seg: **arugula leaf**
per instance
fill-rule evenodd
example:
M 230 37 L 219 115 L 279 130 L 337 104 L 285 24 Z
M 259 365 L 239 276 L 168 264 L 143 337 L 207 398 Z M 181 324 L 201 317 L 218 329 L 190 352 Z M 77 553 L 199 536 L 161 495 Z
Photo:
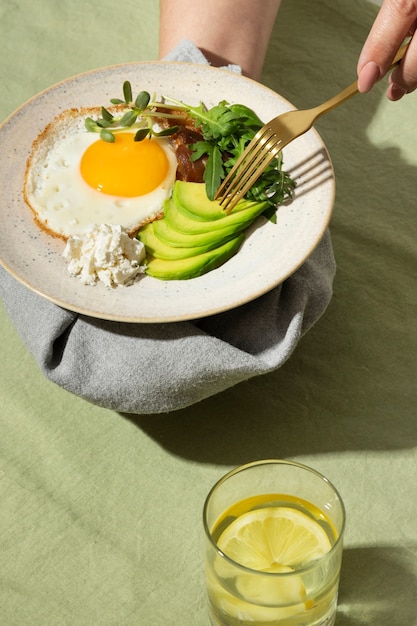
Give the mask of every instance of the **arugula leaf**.
M 202 157 L 202 156 L 211 154 L 212 148 L 212 144 L 208 141 L 198 141 L 192 145 L 192 152 L 190 156 L 191 161 L 195 161 Z
M 218 146 L 213 146 L 207 160 L 204 175 L 204 180 L 206 187 L 206 192 L 209 199 L 213 200 L 219 186 L 224 176 L 224 171 L 222 161 L 222 154 Z
M 234 116 L 232 111 L 226 107 L 226 103 L 222 102 L 208 111 L 201 103 L 199 107 L 189 107 L 189 115 L 197 120 L 197 125 L 201 130 L 205 139 L 215 139 L 229 135 L 233 132 L 233 126 Z

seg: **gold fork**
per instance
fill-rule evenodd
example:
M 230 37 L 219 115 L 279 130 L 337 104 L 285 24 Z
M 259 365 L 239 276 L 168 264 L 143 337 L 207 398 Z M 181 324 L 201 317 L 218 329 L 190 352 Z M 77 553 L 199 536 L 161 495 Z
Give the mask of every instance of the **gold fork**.
M 262 127 L 255 135 L 218 189 L 215 198 L 220 199 L 220 203 L 228 214 L 237 203 L 257 180 L 269 164 L 285 146 L 309 130 L 320 116 L 332 110 L 358 93 L 357 80 L 341 92 L 322 104 L 308 110 L 297 110 L 286 112 L 273 119 Z M 408 46 L 408 42 L 399 49 L 388 71 L 394 68 L 402 59 Z

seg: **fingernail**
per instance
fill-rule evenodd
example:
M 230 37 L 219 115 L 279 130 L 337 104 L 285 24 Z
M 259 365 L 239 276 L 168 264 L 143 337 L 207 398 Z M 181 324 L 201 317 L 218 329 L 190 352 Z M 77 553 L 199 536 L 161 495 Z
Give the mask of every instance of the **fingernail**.
M 407 92 L 407 90 L 406 90 L 394 83 L 390 83 L 388 88 L 387 91 L 387 98 L 393 101 L 396 101 L 402 98 Z
M 370 61 L 363 67 L 358 77 L 358 88 L 361 93 L 366 93 L 371 90 L 374 85 L 379 79 L 381 75 L 381 71 L 379 66 L 374 62 Z

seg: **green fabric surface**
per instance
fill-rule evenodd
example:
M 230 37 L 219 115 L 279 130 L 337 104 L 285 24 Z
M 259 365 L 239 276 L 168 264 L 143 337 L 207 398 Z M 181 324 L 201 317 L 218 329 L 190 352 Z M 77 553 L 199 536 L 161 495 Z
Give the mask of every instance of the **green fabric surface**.
M 417 217 L 416 206 L 417 170 L 417 94 L 393 104 L 384 99 L 385 81 L 366 96 L 359 96 L 319 121 L 316 126 L 327 145 L 335 168 L 337 195 L 331 230 L 338 268 L 334 297 L 325 315 L 302 340 L 293 356 L 280 370 L 242 384 L 188 409 L 162 416 L 126 416 L 88 404 L 44 379 L 1 308 L 0 418 L 0 625 L 9 626 L 201 626 L 207 625 L 202 549 L 201 509 L 209 488 L 228 468 L 260 457 L 295 458 L 323 472 L 337 485 L 345 501 L 348 519 L 337 625 L 409 626 L 417 623 L 417 419 L 416 357 L 417 353 Z M 0 121 L 39 90 L 67 77 L 103 65 L 157 58 L 158 5 L 141 0 L 119 4 L 103 2 L 9 0 L 0 4 L 1 83 Z M 357 57 L 377 9 L 364 0 L 284 0 L 267 58 L 262 81 L 302 109 L 317 104 L 354 80 Z

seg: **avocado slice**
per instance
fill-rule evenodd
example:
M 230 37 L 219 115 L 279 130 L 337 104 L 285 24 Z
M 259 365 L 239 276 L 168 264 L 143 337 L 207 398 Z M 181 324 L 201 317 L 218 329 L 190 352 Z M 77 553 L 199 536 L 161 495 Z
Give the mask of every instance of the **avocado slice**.
M 223 210 L 222 219 L 206 220 L 195 218 L 185 210 L 181 205 L 177 205 L 174 197 L 165 202 L 164 207 L 164 220 L 174 229 L 191 235 L 210 232 L 212 233 L 216 230 L 224 230 L 229 229 L 233 232 L 239 231 L 251 224 L 257 216 L 264 212 L 267 203 L 253 203 L 247 208 L 239 212 L 235 213 L 226 214 Z
M 149 258 L 147 263 L 146 272 L 149 276 L 164 280 L 183 280 L 197 277 L 220 266 L 235 254 L 240 246 L 244 238 L 244 233 L 241 234 L 225 243 L 219 247 L 212 250 L 192 257 L 173 260 L 168 260 L 152 257 Z
M 154 229 L 154 224 L 161 220 L 157 220 L 156 222 L 150 223 L 141 228 L 137 235 L 137 237 L 145 246 L 147 254 L 159 259 L 171 260 L 180 259 L 198 255 L 208 251 L 217 246 L 218 242 L 216 241 L 212 241 L 204 245 L 198 246 L 181 247 L 173 246 L 156 236 Z
M 241 212 L 258 204 L 252 201 L 241 199 L 228 215 L 216 199 L 213 201 L 208 199 L 204 183 L 190 183 L 183 181 L 177 181 L 174 186 L 173 191 L 173 199 L 178 208 L 190 215 L 193 219 L 208 220 L 220 220 L 229 215 Z M 264 210 L 268 204 L 264 203 Z
M 185 230 L 190 220 L 178 213 L 178 216 L 174 207 L 174 211 L 169 210 L 162 219 L 153 222 L 153 228 L 155 236 L 168 245 L 175 247 L 196 247 L 212 244 L 211 247 L 221 244 L 237 235 L 245 228 L 246 224 L 232 225 L 226 228 L 220 229 L 206 229 L 206 231 L 194 233 Z M 183 221 L 185 225 L 184 229 L 181 228 Z

